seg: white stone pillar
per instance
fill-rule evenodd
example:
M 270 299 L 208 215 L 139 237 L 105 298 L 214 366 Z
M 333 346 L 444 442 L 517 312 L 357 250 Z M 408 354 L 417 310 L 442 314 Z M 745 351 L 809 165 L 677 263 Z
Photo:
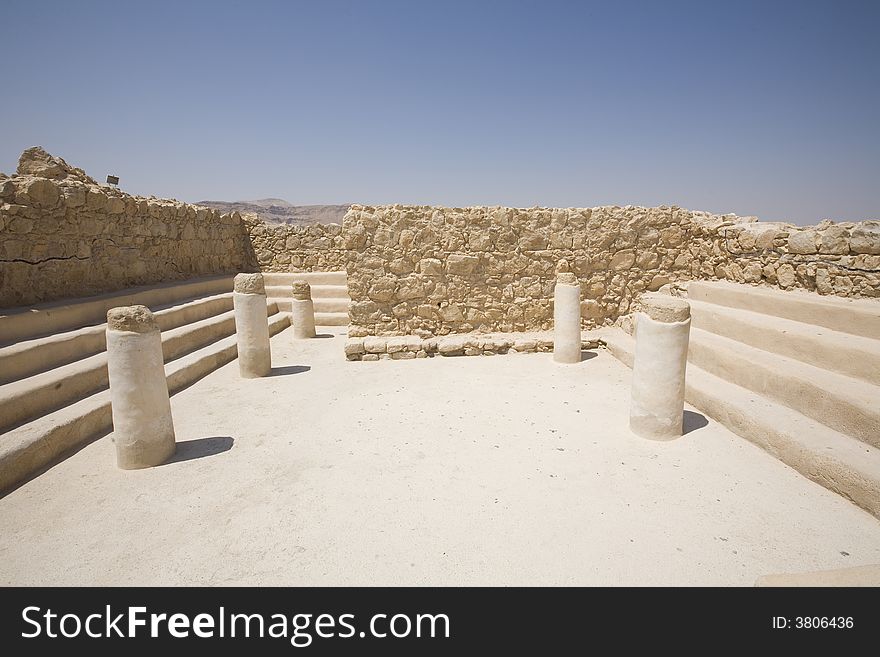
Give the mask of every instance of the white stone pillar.
M 135 469 L 160 465 L 175 452 L 176 446 L 168 389 L 164 368 L 160 331 L 150 310 L 141 305 L 109 309 L 107 316 L 107 361 L 113 425 L 118 468 Z
M 311 298 L 309 282 L 304 281 L 293 281 L 292 286 L 291 317 L 291 324 L 293 328 L 293 339 L 299 339 L 315 338 L 316 334 L 313 302 Z
M 630 427 L 633 432 L 645 438 L 657 440 L 670 440 L 682 435 L 683 413 L 686 369 L 690 324 L 690 306 L 686 300 L 662 294 L 646 294 L 641 297 L 641 311 L 636 314 L 636 345 L 632 376 Z
M 268 375 L 271 369 L 271 358 L 267 311 L 267 301 L 262 273 L 243 273 L 235 276 L 233 295 L 239 366 L 241 376 L 245 378 L 254 378 Z
M 581 325 L 580 288 L 577 278 L 573 273 L 564 272 L 558 274 L 554 292 L 554 348 L 553 357 L 556 362 L 565 363 L 577 363 L 581 361 Z

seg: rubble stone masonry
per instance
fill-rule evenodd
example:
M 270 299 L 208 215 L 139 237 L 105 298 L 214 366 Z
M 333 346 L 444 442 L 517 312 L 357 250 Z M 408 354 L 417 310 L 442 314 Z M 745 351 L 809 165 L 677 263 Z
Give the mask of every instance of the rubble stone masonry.
M 133 196 L 108 186 L 102 186 L 76 168 L 36 147 L 23 152 L 16 175 L 10 177 L 0 174 L 0 308 L 102 293 L 130 287 L 254 269 L 255 265 L 253 252 L 239 213 L 222 214 L 218 211 L 171 200 Z
M 311 271 L 342 271 L 346 266 L 346 256 L 341 224 L 317 224 L 306 226 L 284 225 L 270 225 L 261 221 L 258 216 L 251 214 L 244 214 L 244 221 L 260 271 L 267 272 Z
M 458 208 L 395 205 L 378 207 L 354 205 L 344 219 L 342 238 L 346 249 L 352 337 L 406 335 L 426 337 L 455 333 L 540 331 L 552 328 L 552 297 L 558 268 L 571 270 L 581 285 L 583 328 L 611 323 L 629 312 L 634 299 L 645 290 L 656 290 L 669 283 L 694 279 L 719 279 L 775 286 L 784 289 L 800 288 L 847 297 L 880 297 L 880 222 L 844 223 L 823 222 L 817 226 L 802 228 L 787 224 L 757 222 L 755 218 L 690 211 L 676 207 L 605 207 L 570 209 L 482 207 Z

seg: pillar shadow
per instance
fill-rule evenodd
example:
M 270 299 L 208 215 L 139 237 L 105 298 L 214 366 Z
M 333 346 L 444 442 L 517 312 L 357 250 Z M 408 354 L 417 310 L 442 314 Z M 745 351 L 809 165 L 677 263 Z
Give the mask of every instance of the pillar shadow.
M 168 465 L 174 463 L 182 462 L 215 455 L 230 450 L 234 443 L 234 439 L 229 436 L 215 436 L 179 442 L 174 455 L 161 465 Z
M 581 362 L 589 360 L 596 357 L 597 353 L 595 351 L 581 350 Z
M 684 410 L 683 419 L 683 435 L 707 426 L 709 422 L 707 418 L 702 414 L 687 410 Z
M 332 334 L 318 334 L 313 337 L 315 338 L 325 339 L 328 338 L 333 338 L 336 336 Z
M 303 365 L 292 365 L 294 366 L 272 367 L 268 376 L 272 377 L 279 376 L 292 375 L 309 371 L 312 367 Z

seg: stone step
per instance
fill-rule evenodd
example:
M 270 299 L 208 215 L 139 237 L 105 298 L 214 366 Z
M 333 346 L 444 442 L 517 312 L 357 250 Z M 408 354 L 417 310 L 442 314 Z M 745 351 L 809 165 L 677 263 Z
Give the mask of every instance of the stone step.
M 765 351 L 700 329 L 691 328 L 688 361 L 707 372 L 780 403 L 842 433 L 863 441 L 880 448 L 880 388 L 865 381 L 819 368 L 795 359 Z
M 107 386 L 107 367 L 106 352 L 101 352 L 75 362 L 13 382 L 0 386 L 0 434 L 29 420 L 51 412 L 92 394 Z
M 316 309 L 315 314 L 315 322 L 316 326 L 348 326 L 350 322 L 347 310 L 349 301 L 345 301 L 345 311 L 329 312 L 324 311 L 320 312 L 317 311 L 317 302 L 315 302 Z M 280 312 L 290 313 L 292 304 L 291 299 L 276 298 L 270 300 L 276 303 Z
M 880 340 L 880 300 L 870 299 L 848 299 L 836 297 L 828 297 L 805 291 L 786 291 L 721 281 L 693 281 L 688 284 L 688 297 L 694 300 L 742 309 L 829 328 L 833 330 Z
M 867 565 L 827 570 L 790 573 L 780 573 L 761 576 L 755 581 L 755 587 L 880 587 L 880 565 L 876 564 Z
M 237 336 L 233 334 L 190 353 L 179 359 L 166 364 L 165 369 L 170 393 L 174 394 L 187 387 L 216 369 L 233 360 L 237 357 Z M 272 337 L 290 326 L 289 316 L 284 313 L 276 312 L 268 317 L 269 333 Z
M 875 385 L 880 385 L 880 341 L 823 327 L 755 312 L 707 303 L 690 299 L 692 326 L 713 333 L 768 351 L 795 359 L 818 367 L 865 380 Z
M 686 400 L 691 404 L 738 435 L 759 446 L 809 479 L 845 497 L 880 519 L 880 450 L 822 424 L 796 411 L 755 392 L 722 379 L 689 362 L 687 370 Z M 604 328 L 598 332 L 609 351 L 626 365 L 632 367 L 636 340 L 618 328 Z
M 109 390 L 105 389 L 14 429 L 0 436 L 0 493 L 4 493 L 84 444 L 111 431 L 112 421 Z M 170 394 L 174 394 L 187 387 L 237 356 L 236 336 L 232 335 L 188 354 L 165 365 Z M 270 335 L 275 335 L 289 325 L 289 317 L 282 313 L 276 313 L 269 318 Z
M 326 298 L 350 300 L 347 284 L 341 285 L 311 285 L 311 294 L 313 299 L 321 299 Z
M 106 349 L 106 322 L 56 334 L 22 341 L 0 348 L 0 385 L 34 375 L 88 357 Z M 222 313 L 232 308 L 232 292 L 185 301 L 170 306 L 154 308 L 154 314 L 161 330 L 166 331 Z
M 87 442 L 108 433 L 112 427 L 112 420 L 109 390 L 104 390 L 35 420 L 0 436 L 0 494 L 5 493 L 14 486 L 32 476 Z
M 288 286 L 295 280 L 302 280 L 307 282 L 311 285 L 329 285 L 340 286 L 347 285 L 347 273 L 344 271 L 337 271 L 333 272 L 263 272 L 264 282 L 267 286 Z
M 310 285 L 312 300 L 327 298 L 349 300 L 348 290 L 347 285 Z M 273 299 L 286 298 L 291 298 L 292 289 L 290 285 L 266 285 L 266 292 L 268 297 Z
M 24 340 L 0 349 L 0 385 L 15 381 L 78 361 L 94 355 L 106 349 L 105 326 L 98 325 L 29 340 Z
M 347 317 L 350 300 L 346 299 L 335 299 L 320 298 L 316 299 L 313 299 L 313 305 L 316 314 L 331 313 L 344 313 Z
M 234 311 L 230 310 L 215 316 L 162 332 L 163 361 L 167 363 L 190 352 L 235 333 L 235 324 Z M 277 313 L 277 307 L 270 303 L 266 315 Z
M 0 310 L 0 346 L 44 336 L 51 335 L 105 322 L 107 311 L 114 307 L 140 304 L 152 308 L 165 306 L 194 298 L 231 292 L 233 275 L 213 277 L 174 282 L 155 286 L 133 288 L 97 296 L 38 305 Z
M 106 387 L 108 383 L 106 351 L 85 358 L 17 381 L 0 386 L 0 432 L 4 431 L 69 404 Z M 163 355 L 166 363 L 216 341 L 235 332 L 234 312 L 230 310 L 225 313 L 163 332 L 162 337 Z M 276 305 L 270 302 L 267 306 L 267 315 L 275 315 L 278 311 Z
M 349 317 L 347 312 L 315 312 L 315 322 L 316 326 L 349 326 Z
M 233 295 L 230 291 L 219 294 L 175 303 L 170 305 L 150 307 L 153 312 L 160 330 L 164 332 L 184 325 L 202 320 L 233 309 Z

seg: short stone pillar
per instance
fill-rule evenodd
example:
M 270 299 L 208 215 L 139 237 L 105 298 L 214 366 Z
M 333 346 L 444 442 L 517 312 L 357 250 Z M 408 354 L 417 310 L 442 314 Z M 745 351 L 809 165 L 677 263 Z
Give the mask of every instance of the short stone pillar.
M 107 313 L 106 345 L 111 408 L 118 468 L 137 469 L 159 465 L 175 453 L 176 445 L 168 388 L 164 368 L 160 330 L 151 311 L 143 305 L 112 308 Z
M 690 324 L 690 305 L 686 300 L 662 294 L 646 294 L 641 297 L 641 311 L 636 314 L 636 343 L 632 377 L 630 420 L 630 429 L 641 437 L 657 440 L 670 440 L 682 435 L 686 369 Z
M 293 281 L 292 286 L 291 319 L 294 339 L 301 339 L 314 338 L 316 335 L 314 311 L 314 306 L 311 298 L 310 287 L 309 283 L 305 281 Z
M 245 378 L 254 378 L 268 375 L 271 369 L 271 361 L 267 309 L 267 302 L 262 274 L 256 273 L 243 273 L 235 276 L 233 300 L 240 374 Z
M 576 276 L 569 272 L 558 273 L 554 293 L 554 346 L 553 357 L 556 362 L 563 363 L 578 363 L 581 359 L 581 326 L 580 287 Z

